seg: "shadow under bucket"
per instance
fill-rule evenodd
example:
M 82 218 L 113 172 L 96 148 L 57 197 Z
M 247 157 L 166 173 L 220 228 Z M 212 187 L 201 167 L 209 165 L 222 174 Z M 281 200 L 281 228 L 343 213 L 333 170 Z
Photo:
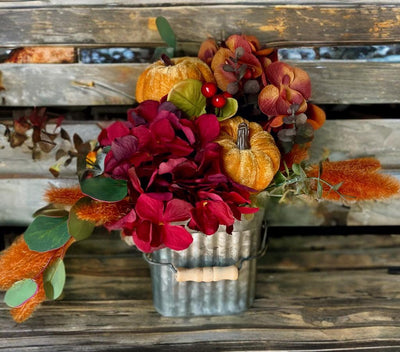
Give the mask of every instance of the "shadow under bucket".
M 250 218 L 235 222 L 232 234 L 225 233 L 225 227 L 221 226 L 215 234 L 208 236 L 200 232 L 192 232 L 193 242 L 187 250 L 177 251 L 165 248 L 144 257 L 150 264 L 153 292 L 153 302 L 156 309 L 163 316 L 223 315 L 236 314 L 247 310 L 254 301 L 256 276 L 256 258 L 265 253 L 267 236 L 265 227 L 263 238 L 261 238 L 264 211 L 259 211 Z M 219 281 L 202 282 L 190 281 L 179 281 L 183 269 L 184 273 L 194 271 L 201 274 L 195 280 L 208 280 L 218 279 Z M 214 277 L 222 272 L 222 278 Z M 236 270 L 237 279 L 233 276 Z

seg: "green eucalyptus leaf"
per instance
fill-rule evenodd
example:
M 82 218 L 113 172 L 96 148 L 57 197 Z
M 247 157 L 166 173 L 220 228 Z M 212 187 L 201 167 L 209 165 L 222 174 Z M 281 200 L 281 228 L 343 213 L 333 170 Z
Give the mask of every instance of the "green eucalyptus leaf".
M 176 37 L 174 32 L 168 21 L 165 17 L 161 16 L 160 16 L 156 18 L 156 25 L 159 33 L 161 37 L 164 41 L 169 47 L 176 48 Z
M 167 100 L 171 102 L 178 108 L 184 112 L 190 118 L 199 116 L 206 113 L 206 98 L 201 92 L 202 82 L 194 79 L 186 79 L 176 84 L 172 89 L 168 95 Z
M 64 217 L 68 216 L 68 212 L 66 210 L 55 207 L 53 204 L 49 204 L 37 210 L 33 215 L 33 217 L 36 217 L 42 215 L 42 216 L 55 217 Z
M 227 98 L 227 100 L 225 105 L 223 108 L 219 109 L 218 116 L 218 120 L 221 121 L 225 120 L 235 115 L 238 109 L 238 103 L 236 99 L 232 98 Z
M 108 177 L 97 177 L 87 178 L 80 181 L 81 190 L 85 194 L 94 199 L 104 201 L 114 202 L 122 200 L 127 194 L 128 190 L 126 180 L 119 180 Z
M 301 166 L 299 164 L 293 163 L 292 165 L 292 169 L 294 173 L 294 174 L 299 175 L 301 175 Z
M 277 186 L 278 185 L 285 183 L 287 179 L 279 170 L 275 175 L 274 178 L 274 182 Z
M 69 214 L 68 224 L 68 228 L 69 234 L 73 237 L 78 241 L 86 239 L 90 237 L 96 225 L 92 222 L 80 219 L 76 214 L 76 210 L 83 205 L 88 205 L 93 201 L 88 197 L 84 197 L 77 201 L 72 207 Z
M 27 229 L 24 234 L 24 239 L 30 249 L 39 252 L 44 252 L 59 248 L 65 244 L 70 238 L 67 226 L 67 221 L 68 217 L 49 217 L 40 215 L 34 219 Z
M 63 290 L 65 283 L 66 278 L 65 267 L 63 260 L 59 258 L 46 269 L 43 274 L 43 281 L 45 293 L 47 298 L 53 300 L 58 298 L 61 294 Z
M 24 279 L 14 283 L 7 291 L 4 297 L 4 301 L 8 306 L 13 308 L 19 306 L 29 299 L 35 295 L 38 289 L 36 282 L 32 279 Z
M 337 184 L 332 186 L 332 188 L 334 191 L 338 191 L 343 184 L 343 182 L 341 182 Z
M 171 47 L 156 47 L 153 56 L 153 61 L 161 60 L 160 59 L 162 54 L 164 54 L 171 58 L 175 56 L 175 48 Z

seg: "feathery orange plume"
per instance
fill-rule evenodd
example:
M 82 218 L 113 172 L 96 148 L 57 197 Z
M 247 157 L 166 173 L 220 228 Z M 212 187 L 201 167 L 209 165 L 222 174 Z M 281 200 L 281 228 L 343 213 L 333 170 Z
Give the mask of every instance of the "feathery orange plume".
M 42 252 L 31 251 L 24 240 L 23 234 L 14 241 L 12 245 L 0 254 L 0 269 L 1 273 L 0 280 L 0 290 L 8 290 L 14 283 L 23 279 L 34 279 L 38 286 L 38 290 L 35 295 L 21 305 L 12 309 L 11 314 L 16 322 L 21 322 L 27 319 L 33 312 L 36 307 L 46 298 L 44 292 L 42 275 L 45 269 L 50 265 L 58 258 L 63 258 L 68 247 L 76 240 L 72 237 L 61 247 L 52 251 Z
M 45 195 L 44 193 L 44 198 L 48 203 L 52 203 L 56 204 L 61 205 L 71 206 L 77 202 L 80 198 L 85 197 L 81 190 L 79 186 L 74 187 L 68 187 L 62 188 L 52 187 L 46 190 Z
M 350 201 L 383 199 L 396 195 L 400 195 L 400 182 L 394 177 L 390 175 L 382 174 L 378 172 L 381 166 L 379 160 L 372 158 L 360 158 L 341 161 L 331 162 L 327 161 L 322 163 L 322 173 L 319 177 L 333 186 L 342 182 L 338 192 Z M 336 192 L 329 189 L 329 186 L 322 184 L 323 188 L 322 198 L 332 200 L 340 200 L 340 195 Z M 307 177 L 318 177 L 319 166 L 315 165 L 311 169 L 307 170 Z
M 21 305 L 17 307 L 11 309 L 11 314 L 15 322 L 21 323 L 28 319 L 32 314 L 37 307 L 46 299 L 46 296 L 43 284 L 43 277 L 41 274 L 35 281 L 38 286 L 38 290 L 35 295 L 26 301 Z
M 118 220 L 128 213 L 130 209 L 128 201 L 124 200 L 119 202 L 113 203 L 108 203 L 96 201 L 93 201 L 89 204 L 83 204 L 79 206 L 76 210 L 76 214 L 79 219 L 94 222 L 98 226 L 111 222 L 114 222 Z
M 0 253 L 0 269 L 1 273 L 0 280 L 0 290 L 7 290 L 17 281 L 27 278 L 33 279 L 42 272 L 56 258 L 64 256 L 66 250 L 74 241 L 73 237 L 63 246 L 57 249 L 45 252 L 38 252 L 30 250 L 24 239 L 23 235 L 20 235 L 13 243 L 12 245 Z

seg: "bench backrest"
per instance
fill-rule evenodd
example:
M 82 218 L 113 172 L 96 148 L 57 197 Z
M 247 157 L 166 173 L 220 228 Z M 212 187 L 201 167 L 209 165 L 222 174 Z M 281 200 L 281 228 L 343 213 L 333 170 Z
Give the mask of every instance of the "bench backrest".
M 169 20 L 178 38 L 178 48 L 190 55 L 195 55 L 200 44 L 207 36 L 222 39 L 233 33 L 245 33 L 257 36 L 262 43 L 275 47 L 395 43 L 400 41 L 400 1 L 389 0 L 373 1 L 294 1 L 208 1 L 180 0 L 171 2 L 136 0 L 114 1 L 86 0 L 48 1 L 0 1 L 0 47 L 10 47 L 44 45 L 72 46 L 77 47 L 153 47 L 163 45 L 154 22 L 156 17 L 162 15 Z M 104 94 L 86 91 L 82 94 L 77 94 L 77 88 L 70 85 L 73 80 L 105 82 L 133 97 L 136 78 L 146 64 L 98 65 L 73 64 L 69 65 L 17 65 L 0 65 L 6 90 L 2 92 L 3 105 L 13 106 L 52 105 L 94 105 L 131 104 L 132 100 L 121 94 Z M 395 103 L 400 101 L 400 81 L 396 79 L 400 63 L 355 62 L 310 60 L 296 63 L 310 74 L 313 86 L 313 100 L 317 103 L 351 104 L 368 103 Z
M 333 0 L 218 1 L 178 0 L 173 1 L 149 0 L 88 0 L 8 1 L 0 0 L 0 47 L 9 48 L 24 46 L 72 46 L 76 48 L 115 47 L 156 47 L 163 44 L 155 25 L 155 17 L 164 16 L 170 22 L 178 39 L 178 48 L 188 55 L 196 55 L 201 42 L 208 37 L 222 39 L 233 33 L 243 33 L 257 36 L 262 43 L 275 47 L 358 45 L 392 44 L 400 42 L 400 0 Z M 85 64 L 78 62 L 71 64 L 0 64 L 1 84 L 6 89 L 0 92 L 0 101 L 4 107 L 129 105 L 134 103 L 135 82 L 147 63 L 123 64 Z M 338 60 L 303 60 L 289 62 L 304 69 L 310 74 L 313 89 L 312 100 L 318 104 L 400 103 L 400 63 Z M 325 127 L 319 131 L 313 145 L 315 155 L 327 148 L 346 157 L 376 155 L 393 174 L 400 169 L 397 156 L 400 150 L 400 119 L 365 121 L 361 124 L 356 121 L 348 121 L 344 115 L 343 120 L 327 122 Z M 0 141 L 5 147 L 0 150 L 0 193 L 3 199 L 10 199 L 7 210 L 0 212 L 0 224 L 25 224 L 30 222 L 31 213 L 39 207 L 43 189 L 48 183 L 63 184 L 74 179 L 52 180 L 47 170 L 53 159 L 29 164 L 30 153 L 7 147 L 4 137 L 0 137 Z M 398 224 L 400 204 L 395 201 L 380 208 L 364 211 L 365 216 L 357 219 L 357 209 L 352 212 L 352 221 L 348 210 L 327 208 L 322 210 L 324 218 L 305 222 L 306 216 L 298 215 L 294 218 L 281 219 L 274 215 L 278 225 L 338 224 Z M 94 136 L 96 125 L 70 125 L 70 130 Z M 70 82 L 94 82 L 108 85 L 111 89 L 85 89 Z

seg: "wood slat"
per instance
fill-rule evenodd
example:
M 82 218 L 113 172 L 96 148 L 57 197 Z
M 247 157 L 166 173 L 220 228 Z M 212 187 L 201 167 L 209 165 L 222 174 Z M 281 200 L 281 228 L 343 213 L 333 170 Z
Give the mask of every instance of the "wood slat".
M 0 225 L 28 225 L 31 221 L 31 214 L 45 204 L 42 199 L 44 190 L 51 184 L 58 186 L 76 184 L 75 169 L 72 163 L 62 174 L 60 179 L 54 179 L 47 170 L 54 162 L 55 151 L 43 157 L 41 161 L 31 161 L 31 151 L 27 147 L 11 149 L 3 135 L 4 127 L 0 125 L 0 143 L 3 147 L 0 151 L 0 193 L 7 201 L 2 207 L 0 214 Z M 398 155 L 400 148 L 400 120 L 344 120 L 329 120 L 316 134 L 311 151 L 311 160 L 316 162 L 320 160 L 326 148 L 330 149 L 332 161 L 367 156 L 375 156 L 380 160 L 386 172 L 399 176 L 400 165 Z M 325 225 L 329 226 L 342 225 L 399 225 L 400 198 L 376 202 L 361 202 L 349 208 L 338 204 L 327 202 L 307 202 L 300 200 L 289 205 L 282 204 L 278 206 L 275 202 L 269 203 L 268 212 L 271 226 L 314 226 Z M 96 138 L 100 130 L 97 125 L 88 123 L 82 124 L 77 123 L 64 126 L 71 136 L 76 131 L 85 140 Z
M 0 8 L 0 20 L 3 30 L 0 34 L 0 42 L 3 46 L 50 45 L 130 45 L 160 43 L 160 38 L 153 23 L 155 17 L 163 15 L 170 21 L 181 43 L 200 42 L 209 36 L 219 39 L 227 35 L 240 32 L 257 36 L 263 41 L 274 45 L 308 43 L 399 42 L 400 30 L 398 26 L 399 7 L 393 5 L 399 1 L 380 2 L 378 6 L 370 1 L 354 3 L 342 2 L 293 2 L 289 4 L 272 2 L 207 4 L 196 6 L 192 2 L 185 6 L 136 6 L 135 3 L 122 6 L 78 6 L 15 8 L 11 2 L 8 7 Z
M 148 265 L 134 249 L 124 250 L 116 233 L 110 235 L 99 231 L 93 238 L 74 244 L 66 255 L 67 280 L 62 300 L 44 303 L 35 313 L 33 318 L 18 326 L 13 323 L 4 305 L 0 305 L 0 351 L 53 351 L 144 351 L 148 350 L 159 351 L 212 351 L 273 350 L 300 351 L 369 351 L 373 348 L 384 351 L 396 351 L 400 346 L 400 298 L 398 291 L 400 276 L 387 274 L 386 265 L 400 266 L 400 257 L 394 252 L 400 247 L 400 236 L 360 236 L 273 237 L 266 255 L 258 261 L 258 269 L 255 302 L 249 310 L 241 314 L 228 316 L 173 318 L 161 317 L 153 308 L 151 296 L 151 284 Z M 109 250 L 114 240 L 115 250 Z M 90 243 L 94 244 L 91 251 Z
M 3 106 L 79 106 L 102 105 L 129 105 L 134 103 L 136 80 L 148 64 L 0 64 L 0 71 L 2 75 L 2 84 L 6 89 L 0 93 Z M 400 69 L 400 63 L 383 63 L 355 61 L 318 61 L 286 61 L 291 65 L 304 69 L 309 74 L 313 88 L 312 101 L 318 104 L 359 104 L 400 103 L 400 82 L 396 78 Z M 84 85 L 94 81 L 96 88 L 90 88 Z

